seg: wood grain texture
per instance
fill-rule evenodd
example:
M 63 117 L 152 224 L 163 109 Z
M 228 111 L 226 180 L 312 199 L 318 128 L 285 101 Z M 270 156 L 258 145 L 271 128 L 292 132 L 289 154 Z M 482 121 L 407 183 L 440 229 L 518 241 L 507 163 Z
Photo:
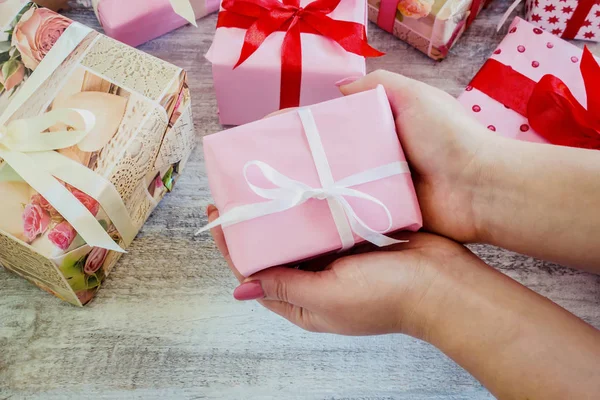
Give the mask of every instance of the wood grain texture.
M 116 398 L 137 399 L 372 399 L 488 399 L 493 398 L 475 379 L 430 345 L 404 336 L 353 338 L 306 333 L 253 303 L 237 303 L 230 298 L 235 282 L 208 235 L 193 236 L 193 232 L 207 221 L 204 210 L 210 199 L 200 145 L 174 192 L 162 202 L 89 308 L 77 309 L 56 299 L 6 271 L 0 269 L 0 399 L 112 399 Z M 383 68 L 413 77 L 458 95 L 506 32 L 495 33 L 495 26 L 508 1 L 496 1 L 474 24 L 444 62 L 437 63 L 372 25 L 369 33 L 374 46 L 388 53 L 385 57 L 369 61 L 369 70 Z M 579 316 L 596 327 L 600 327 L 600 278 L 489 246 L 478 245 L 471 248 L 489 264 Z M 211 42 L 216 19 L 214 15 L 200 21 L 198 30 L 188 26 L 147 44 L 140 49 L 184 67 L 189 73 L 198 137 L 222 130 L 218 123 L 210 67 L 204 56 Z M 76 0 L 67 16 L 95 28 L 100 28 L 86 0 Z M 600 46 L 594 43 L 591 50 L 600 55 Z

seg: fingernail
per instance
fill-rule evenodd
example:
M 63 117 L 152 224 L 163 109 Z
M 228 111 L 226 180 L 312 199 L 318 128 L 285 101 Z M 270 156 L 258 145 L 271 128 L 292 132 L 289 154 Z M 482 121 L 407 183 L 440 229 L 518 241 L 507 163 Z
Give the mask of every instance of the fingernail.
M 242 301 L 246 301 L 260 299 L 266 297 L 259 281 L 250 281 L 243 283 L 235 289 L 233 295 L 236 300 Z
M 217 210 L 215 206 L 213 204 L 209 204 L 207 208 L 207 216 L 210 216 L 213 212 Z
M 339 87 L 342 86 L 352 83 L 361 78 L 360 76 L 352 76 L 340 80 L 335 83 L 335 86 Z

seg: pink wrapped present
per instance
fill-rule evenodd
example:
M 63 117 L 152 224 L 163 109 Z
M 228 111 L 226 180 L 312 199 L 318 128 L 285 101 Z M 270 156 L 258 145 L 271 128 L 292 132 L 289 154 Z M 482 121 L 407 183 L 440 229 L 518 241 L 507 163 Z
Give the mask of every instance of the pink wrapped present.
M 220 0 L 92 0 L 94 9 L 106 35 L 132 46 L 137 46 L 167 33 L 185 25 L 189 22 L 176 12 L 175 8 L 183 2 L 189 2 L 192 6 L 196 18 L 200 18 L 218 10 Z
M 364 239 L 381 247 L 397 242 L 382 233 L 403 230 L 417 231 L 422 225 L 422 219 L 410 173 L 396 133 L 394 121 L 384 88 L 379 87 L 373 90 L 292 111 L 205 137 L 204 142 L 205 157 L 210 186 L 216 205 L 221 213 L 220 218 L 202 230 L 222 224 L 233 263 L 245 277 L 269 267 L 290 264 L 350 247 Z
M 588 50 L 584 51 L 569 43 L 517 17 L 512 23 L 508 34 L 459 98 L 460 102 L 470 111 L 474 117 L 491 130 L 505 136 L 527 141 L 600 149 L 600 69 L 595 58 Z
M 364 76 L 366 68 L 364 58 L 383 54 L 368 46 L 366 39 L 366 4 L 364 0 L 282 0 L 225 0 L 222 4 L 213 43 L 206 56 L 212 64 L 214 81 L 221 123 L 227 125 L 239 125 L 257 120 L 281 108 L 304 106 L 339 97 L 340 93 L 334 83 L 345 78 Z M 259 14 L 262 22 L 257 24 Z

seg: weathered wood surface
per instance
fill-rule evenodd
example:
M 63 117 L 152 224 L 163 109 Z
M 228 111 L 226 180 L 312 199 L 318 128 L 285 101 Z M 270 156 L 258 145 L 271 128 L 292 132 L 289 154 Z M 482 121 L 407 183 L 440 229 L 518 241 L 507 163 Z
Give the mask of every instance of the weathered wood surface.
M 79 309 L 63 303 L 16 276 L 0 270 L 0 399 L 102 399 L 123 398 L 156 399 L 171 398 L 194 399 L 488 399 L 492 396 L 461 368 L 428 344 L 402 336 L 353 338 L 305 333 L 253 303 L 237 303 L 230 298 L 235 282 L 207 234 L 195 238 L 192 233 L 206 221 L 204 210 L 210 199 L 200 146 L 174 192 L 163 201 L 89 308 Z M 371 42 L 389 55 L 369 62 L 369 69 L 385 68 L 428 82 L 457 96 L 504 35 L 495 31 L 495 26 L 508 1 L 498 1 L 479 18 L 444 62 L 436 63 L 371 24 Z M 475 252 L 493 266 L 564 307 L 595 326 L 600 328 L 600 278 L 488 246 L 473 246 Z M 143 50 L 188 69 L 198 137 L 219 131 L 210 67 L 204 56 L 210 44 L 216 19 L 214 15 L 202 20 L 198 29 L 187 27 L 142 46 Z M 83 0 L 67 14 L 76 20 L 98 29 L 98 24 Z M 600 46 L 594 43 L 591 49 L 600 55 Z

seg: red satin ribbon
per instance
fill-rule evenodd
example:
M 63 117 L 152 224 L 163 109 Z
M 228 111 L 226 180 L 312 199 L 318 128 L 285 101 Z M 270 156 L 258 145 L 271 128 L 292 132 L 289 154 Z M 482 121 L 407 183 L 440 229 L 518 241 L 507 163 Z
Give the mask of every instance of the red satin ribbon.
M 222 6 L 224 10 L 219 13 L 217 27 L 232 27 L 246 29 L 244 43 L 238 60 L 235 69 L 251 56 L 263 43 L 268 36 L 275 32 L 280 31 L 286 32 L 281 49 L 281 83 L 280 108 L 298 107 L 300 103 L 300 96 L 302 73 L 302 56 L 301 33 L 310 33 L 326 37 L 336 42 L 347 51 L 365 57 L 376 57 L 384 54 L 368 45 L 365 26 L 355 22 L 334 20 L 327 15 L 337 7 L 341 0 L 317 0 L 309 4 L 305 8 L 300 7 L 300 0 L 283 0 L 283 3 L 277 0 L 224 0 Z
M 587 98 L 587 110 L 578 102 L 569 89 L 558 77 L 551 75 L 545 75 L 537 83 L 511 68 L 493 59 L 489 59 L 471 83 L 472 87 L 476 88 L 490 97 L 528 118 L 530 126 L 539 134 L 551 143 L 559 145 L 600 150 L 600 66 L 586 46 L 581 60 L 580 67 L 585 87 Z
M 600 4 L 600 0 L 579 0 L 572 16 L 567 22 L 566 27 L 561 37 L 567 39 L 574 39 L 583 25 L 587 18 L 594 4 Z
M 467 19 L 466 25 L 467 29 L 473 22 L 477 16 L 480 9 L 484 0 L 473 0 L 473 1 L 470 8 L 470 13 Z

